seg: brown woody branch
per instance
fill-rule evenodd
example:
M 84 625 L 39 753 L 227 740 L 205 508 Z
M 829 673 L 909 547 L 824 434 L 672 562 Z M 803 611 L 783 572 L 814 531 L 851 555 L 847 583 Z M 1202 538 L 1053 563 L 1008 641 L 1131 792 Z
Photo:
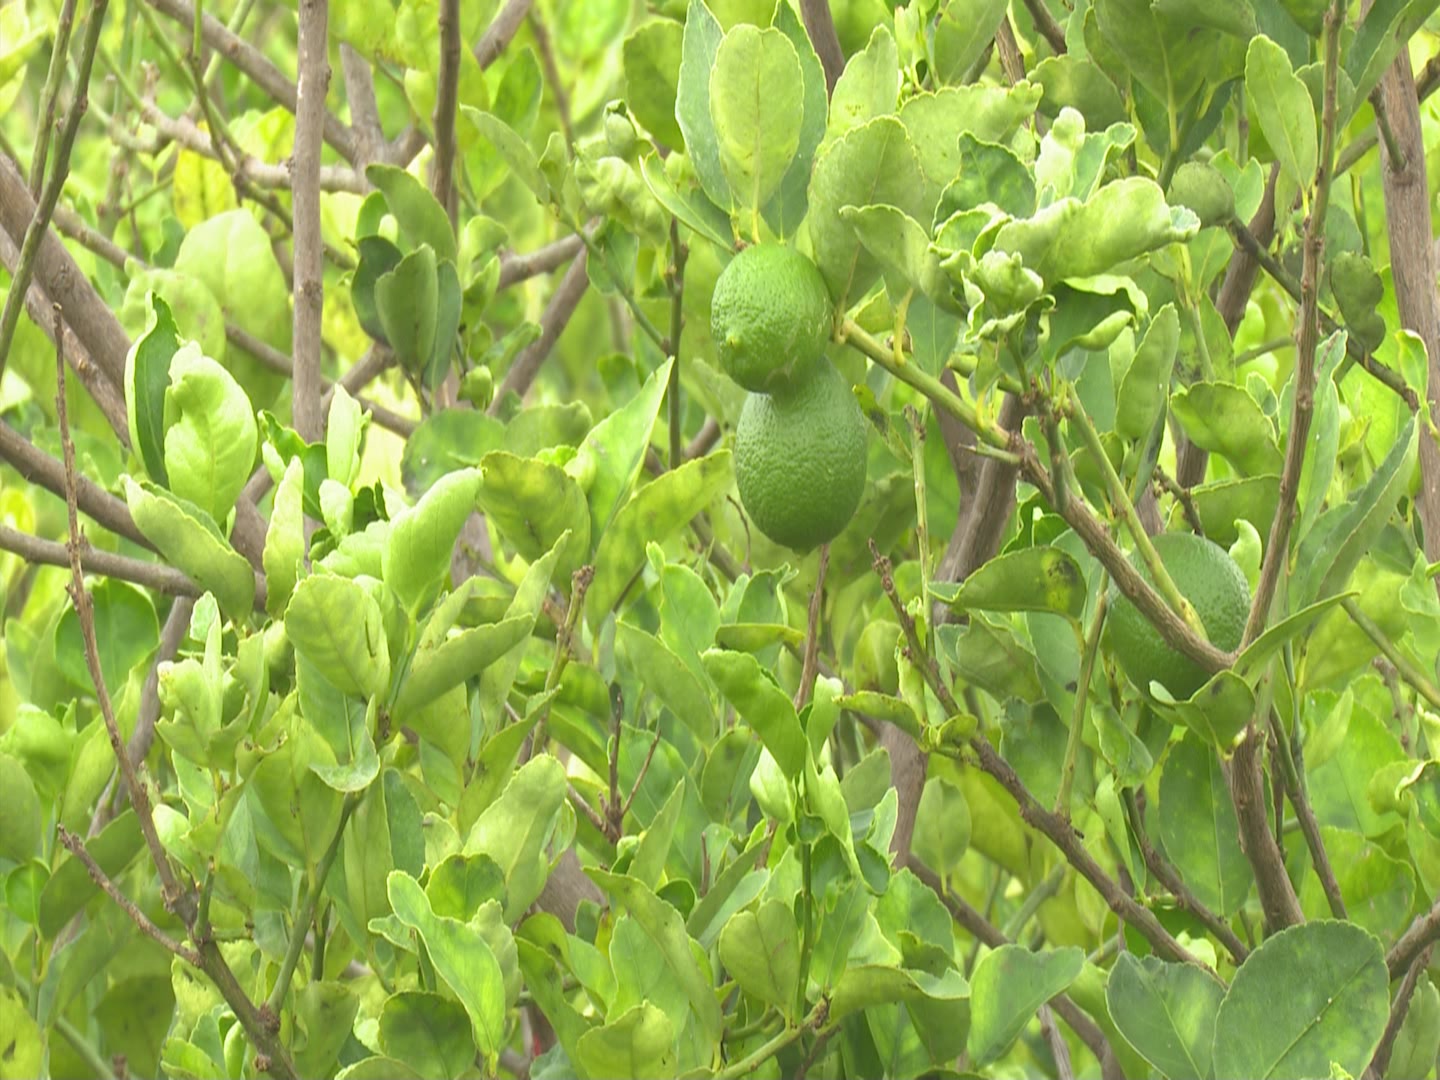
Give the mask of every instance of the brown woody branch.
M 835 86 L 845 67 L 845 59 L 834 23 L 828 0 L 800 0 L 800 12 L 804 26 L 823 68 L 826 80 L 827 96 L 833 94 Z
M 496 15 L 473 51 L 476 60 L 482 70 L 491 65 L 503 52 L 523 24 L 533 5 L 533 0 L 509 0 Z
M 587 254 L 582 251 L 574 259 L 548 304 L 540 320 L 541 335 L 517 356 L 497 389 L 489 411 L 491 415 L 497 415 L 507 394 L 513 392 L 523 397 L 533 382 L 543 363 L 548 357 L 585 293 L 589 283 L 586 267 Z

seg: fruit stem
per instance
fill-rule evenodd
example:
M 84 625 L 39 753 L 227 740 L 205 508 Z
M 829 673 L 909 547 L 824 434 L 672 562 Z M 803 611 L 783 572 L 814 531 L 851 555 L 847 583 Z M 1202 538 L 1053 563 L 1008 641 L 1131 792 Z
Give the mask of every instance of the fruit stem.
M 1193 607 L 1182 595 L 1164 565 L 1141 521 L 1124 485 L 1105 451 L 1098 434 L 1072 387 L 1067 384 L 1063 391 L 1065 412 L 1103 473 L 1109 500 L 1122 517 L 1151 576 L 1157 590 L 1170 606 L 1202 640 L 1209 640 L 1203 625 Z
M 999 450 L 1008 450 L 1012 438 L 1009 433 L 983 419 L 976 409 L 934 377 L 907 360 L 897 361 L 896 354 L 847 316 L 840 327 L 839 340 L 842 344 L 849 344 L 901 381 L 921 392 L 938 407 L 970 428 L 988 445 Z

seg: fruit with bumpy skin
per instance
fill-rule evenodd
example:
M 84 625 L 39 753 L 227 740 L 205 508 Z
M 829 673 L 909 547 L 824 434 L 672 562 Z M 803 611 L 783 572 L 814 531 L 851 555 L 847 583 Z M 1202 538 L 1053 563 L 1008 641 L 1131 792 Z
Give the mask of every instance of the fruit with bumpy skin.
M 1152 539 L 1158 555 L 1182 596 L 1193 606 L 1212 645 L 1230 652 L 1240 645 L 1250 606 L 1250 590 L 1244 573 L 1224 548 L 1207 539 L 1190 533 L 1164 533 Z M 1162 684 L 1175 700 L 1188 700 L 1210 677 L 1203 668 L 1168 645 L 1144 615 L 1112 585 L 1105 629 L 1106 642 L 1125 674 L 1136 686 L 1147 692 L 1151 680 Z M 1145 580 L 1153 585 L 1152 577 L 1137 554 L 1130 559 Z
M 794 391 L 820 359 L 833 330 L 834 311 L 825 283 L 815 265 L 807 257 L 781 244 L 765 243 L 748 247 L 733 258 L 717 279 L 712 296 L 711 328 L 721 369 L 742 387 L 756 393 L 785 393 Z
M 866 473 L 866 421 L 847 383 L 828 359 L 822 357 L 809 377 L 785 396 L 750 394 L 742 409 L 735 436 L 734 467 L 742 503 L 759 531 L 777 543 L 804 553 L 835 538 L 851 520 L 864 492 Z

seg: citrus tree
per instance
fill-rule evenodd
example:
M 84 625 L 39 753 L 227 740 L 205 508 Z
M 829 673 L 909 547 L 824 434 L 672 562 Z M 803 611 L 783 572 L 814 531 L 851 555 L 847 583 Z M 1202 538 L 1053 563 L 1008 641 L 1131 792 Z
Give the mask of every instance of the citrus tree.
M 4 635 L 0 661 L 0 1077 L 1166 1077 L 1429 1077 L 1440 1052 L 1440 765 L 1440 440 L 1440 321 L 1427 168 L 1440 136 L 1428 97 L 1440 82 L 1428 1 L 840 0 L 0 0 L 0 488 Z

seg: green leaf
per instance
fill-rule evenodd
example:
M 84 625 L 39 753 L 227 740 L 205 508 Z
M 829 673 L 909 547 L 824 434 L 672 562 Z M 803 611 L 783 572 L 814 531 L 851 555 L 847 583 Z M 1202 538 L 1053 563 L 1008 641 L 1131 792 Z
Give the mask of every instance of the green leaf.
M 1023 81 L 1011 87 L 987 86 L 979 83 L 955 87 L 944 87 L 935 92 L 918 94 L 908 99 L 899 110 L 899 118 L 907 131 L 925 180 L 923 212 L 912 215 L 924 221 L 932 216 L 943 188 L 957 176 L 960 164 L 959 148 L 961 136 L 968 133 L 983 142 L 1008 143 L 1015 132 L 1036 110 L 1043 92 L 1038 85 Z
M 707 1039 L 718 1040 L 722 1025 L 721 1009 L 708 976 L 700 967 L 692 950 L 692 942 L 679 912 L 634 878 L 595 869 L 587 869 L 587 874 L 644 929 L 664 958 L 667 968 L 683 987 L 702 1032 Z
M 757 659 L 750 654 L 710 648 L 702 656 L 705 670 L 746 723 L 757 733 L 787 778 L 794 779 L 804 768 L 807 752 L 806 738 L 790 698 L 766 674 Z
M 1281 46 L 1261 34 L 1251 40 L 1247 51 L 1245 67 L 1246 102 L 1282 170 L 1299 186 L 1310 184 L 1315 174 L 1318 158 L 1318 140 L 1314 104 L 1302 80 L 1294 74 L 1289 57 Z
M 889 29 L 882 24 L 875 27 L 864 50 L 850 57 L 836 84 L 830 103 L 828 123 L 825 138 L 828 142 L 878 116 L 892 114 L 896 111 L 901 78 L 896 43 Z
M 900 1002 L 913 1003 L 931 1001 L 952 1005 L 969 997 L 972 990 L 960 972 L 952 968 L 937 976 L 922 970 L 909 970 L 876 964 L 857 964 L 846 969 L 839 979 L 832 994 L 829 1021 L 833 1022 L 854 1012 Z
M 1171 745 L 1160 779 L 1159 832 L 1167 853 L 1183 879 L 1200 900 L 1223 917 L 1229 917 L 1245 902 L 1252 880 L 1251 870 L 1238 842 L 1239 831 L 1224 772 L 1215 749 L 1194 738 L 1185 738 Z
M 159 625 L 152 602 L 142 590 L 118 579 L 103 579 L 91 588 L 95 635 L 102 676 L 107 689 L 116 696 L 120 694 L 131 671 L 149 657 L 159 645 Z M 56 664 L 71 682 L 88 693 L 93 687 L 77 612 L 69 605 L 56 624 L 54 643 Z
M 386 1054 L 406 1062 L 423 1076 L 457 1078 L 473 1066 L 476 1050 L 469 1019 L 463 1004 L 439 994 L 412 990 L 395 993 L 385 1003 L 379 1017 L 378 1036 L 379 1044 Z
M 722 168 L 730 190 L 735 195 L 735 211 L 748 210 L 751 221 L 758 223 L 759 212 L 779 186 L 799 146 L 802 118 L 804 82 L 796 49 L 781 31 L 742 24 L 726 34 L 717 50 L 710 75 L 709 102 Z
M 728 214 L 734 200 L 721 161 L 719 142 L 712 115 L 710 78 L 723 37 L 721 26 L 702 0 L 689 0 L 682 38 L 682 58 L 679 70 L 675 110 L 676 120 L 702 189 L 711 202 Z
M 959 584 L 937 583 L 931 586 L 931 594 L 946 603 L 956 612 L 974 610 L 1051 612 L 1077 620 L 1083 612 L 1088 589 L 1079 565 L 1068 553 L 1058 547 L 1044 546 L 1021 549 L 990 560 Z
M 940 84 L 961 83 L 973 64 L 978 60 L 993 39 L 1006 9 L 1004 0 L 948 0 L 942 7 L 928 41 L 931 65 L 936 82 Z
M 892 205 L 916 220 L 926 220 L 928 212 L 919 158 L 904 125 L 894 116 L 880 116 L 847 132 L 829 145 L 817 158 L 810 182 L 808 219 L 815 260 L 839 309 L 845 308 L 860 297 L 880 276 L 879 263 L 864 249 L 851 226 L 840 215 L 844 206 Z
M 984 203 L 993 203 L 1006 213 L 1016 217 L 1028 217 L 1034 214 L 1036 207 L 1036 187 L 1032 172 L 1010 148 L 996 143 L 980 141 L 967 131 L 959 139 L 960 174 L 943 189 L 936 212 L 937 223 L 945 221 L 957 213 L 978 208 Z
M 567 783 L 563 766 L 554 756 L 544 755 L 533 758 L 514 774 L 497 799 L 481 815 L 472 828 L 462 849 L 467 856 L 482 853 L 493 859 L 502 869 L 507 883 L 506 922 L 514 922 L 540 894 L 550 870 L 544 847 L 566 795 Z
M 1073 198 L 1060 199 L 1028 219 L 1009 222 L 1000 228 L 994 243 L 994 251 L 1020 253 L 1027 268 L 1039 274 L 1048 284 L 1069 278 L 1089 277 L 1112 271 L 1118 265 L 1178 241 L 1188 240 L 1198 229 L 1198 221 L 1190 210 L 1169 208 L 1158 185 L 1145 177 L 1130 177 L 1101 186 L 1084 204 Z
M 825 135 L 828 111 L 828 87 L 823 68 L 804 26 L 794 9 L 788 4 L 776 5 L 774 27 L 788 39 L 797 53 L 803 84 L 799 140 L 796 151 L 776 191 L 763 209 L 765 220 L 778 238 L 784 239 L 794 234 L 800 227 L 807 211 L 807 190 L 815 153 Z
M 589 474 L 593 465 L 593 479 L 587 491 L 591 522 L 587 550 L 600 542 L 614 517 L 629 496 L 641 468 L 668 381 L 672 360 L 668 360 L 649 376 L 639 390 L 628 402 L 595 425 L 579 448 L 573 463 L 580 474 Z
M 85 866 L 72 855 L 66 853 L 47 881 L 40 897 L 39 933 L 45 938 L 53 940 L 63 927 L 100 891 Z M 95 836 L 85 840 L 84 849 L 111 880 L 123 872 L 145 847 L 138 820 L 133 810 L 128 810 L 110 822 Z
M 548 204 L 551 197 L 550 186 L 539 166 L 538 159 L 526 141 L 508 124 L 498 116 L 461 104 L 461 111 L 483 138 L 492 144 L 514 176 L 521 180 L 542 205 Z
M 1216 1023 L 1213 1063 L 1215 1076 L 1295 1080 L 1329 1080 L 1334 1065 L 1357 1077 L 1365 1068 L 1382 1035 L 1389 1015 L 1389 980 L 1381 943 L 1366 931 L 1349 924 L 1325 921 L 1293 926 L 1267 939 L 1240 968 L 1220 1007 Z
M 1436 0 L 1379 0 L 1366 14 L 1346 52 L 1344 66 L 1355 84 L 1355 101 L 1363 101 L 1368 97 L 1401 48 L 1407 44 L 1436 8 Z
M 719 954 L 722 963 L 743 991 L 776 1008 L 793 1021 L 800 966 L 800 944 L 795 915 L 785 902 L 772 898 L 759 905 L 755 910 L 737 912 L 725 925 L 719 939 Z
M 1324 598 L 1343 589 L 1361 558 L 1369 552 L 1392 515 L 1413 471 L 1418 442 L 1418 427 L 1413 416 L 1402 429 L 1390 451 L 1362 488 L 1353 492 L 1344 503 L 1324 511 L 1297 549 L 1296 570 L 1290 594 L 1291 604 L 1301 604 Z
M 1110 974 L 1106 989 L 1106 1002 L 1110 1017 L 1127 1041 L 1153 1066 L 1171 1080 L 1209 1080 L 1210 1071 L 1216 1016 L 1226 988 L 1195 965 L 1163 962 L 1153 955 L 1137 959 L 1132 953 L 1121 952 Z
M 697 737 L 707 742 L 714 738 L 717 721 L 715 710 L 705 686 L 692 670 L 661 640 L 636 626 L 622 620 L 616 625 L 616 645 L 620 655 L 632 666 L 641 683 L 652 690 L 672 713 L 693 730 Z
M 165 471 L 174 494 L 201 507 L 218 523 L 226 522 L 254 466 L 258 441 L 258 431 L 253 410 L 243 389 L 223 366 L 203 355 L 192 345 L 177 350 L 170 363 L 170 385 L 165 392 Z
M 1171 401 L 1171 408 L 1190 439 L 1199 447 L 1224 456 L 1244 475 L 1254 476 L 1278 473 L 1282 463 L 1282 453 L 1275 441 L 1273 424 L 1253 398 L 1244 390 L 1230 383 L 1200 382 L 1177 390 Z
M 1408 863 L 1392 857 L 1381 848 L 1353 831 L 1326 826 L 1321 828 L 1321 839 L 1351 917 L 1356 924 L 1383 940 L 1393 940 L 1403 932 L 1410 920 L 1416 885 L 1416 874 Z M 1298 889 L 1302 910 L 1309 919 L 1328 919 L 1331 909 L 1317 875 L 1307 872 Z
M 589 549 L 591 522 L 585 495 L 578 482 L 561 467 L 535 458 L 520 458 L 501 450 L 487 454 L 481 462 L 482 478 L 475 501 L 520 556 L 535 560 L 554 548 L 559 551 L 555 572 L 565 579 L 583 562 Z
M 402 236 L 413 250 L 428 244 L 439 260 L 455 261 L 457 255 L 456 239 L 448 216 L 435 197 L 421 181 L 404 169 L 393 165 L 375 163 L 366 167 L 366 177 L 384 196 L 390 212 L 396 219 Z
M 266 610 L 272 617 L 282 618 L 304 566 L 305 539 L 304 534 L 303 495 L 304 476 L 301 458 L 290 459 L 283 478 L 276 488 L 262 559 L 262 566 L 266 576 Z
M 892 297 L 902 297 L 909 288 L 931 298 L 946 310 L 959 314 L 965 310 L 965 305 L 951 296 L 949 283 L 943 275 L 938 254 L 932 249 L 928 233 L 919 223 L 893 206 L 842 207 L 841 216 L 855 231 L 863 247 L 878 263 Z
M 578 1041 L 578 1064 L 592 1077 L 640 1078 L 676 1075 L 675 1032 L 671 1021 L 665 1013 L 647 1002 L 635 1006 L 616 1018 L 585 1033 Z
M 656 155 L 647 155 L 641 163 L 641 175 L 651 193 L 664 209 L 693 231 L 709 240 L 722 249 L 731 248 L 733 241 L 728 214 L 717 206 L 701 191 L 678 191 L 666 174 L 664 166 Z
M 378 279 L 396 269 L 404 257 L 398 247 L 386 238 L 378 236 L 362 236 L 358 241 L 359 263 L 351 282 L 351 298 L 360 324 L 371 337 L 388 344 L 388 339 L 377 305 L 375 290 Z
M 286 634 L 298 654 L 304 656 L 327 681 L 346 694 L 368 699 L 382 694 L 389 683 L 390 667 L 385 627 L 380 607 L 370 592 L 355 580 L 328 575 L 314 575 L 298 583 L 285 613 Z
M 297 1027 L 304 1033 L 304 1042 L 295 1039 L 294 1063 L 298 1074 L 309 1076 L 332 1075 L 336 1068 L 339 1052 L 348 1039 L 359 1008 L 360 1001 L 351 983 L 314 979 L 300 989 L 295 999 L 295 1011 L 298 1021 Z
M 1127 115 L 1125 106 L 1115 85 L 1092 58 L 1068 54 L 1048 57 L 1039 62 L 1029 76 L 1044 89 L 1040 110 L 1047 115 L 1055 116 L 1065 107 L 1074 108 L 1084 116 L 1087 130 L 1100 131 L 1115 123 L 1125 122 Z
M 1156 312 L 1121 383 L 1116 398 L 1115 431 L 1125 437 L 1136 440 L 1147 437 L 1165 406 L 1170 393 L 1170 383 L 1179 343 L 1179 318 L 1174 303 L 1169 303 Z
M 214 523 L 203 510 L 146 481 L 138 483 L 126 476 L 123 481 L 127 505 L 138 529 L 172 565 L 215 596 L 229 617 L 239 619 L 248 614 L 254 603 L 255 581 L 254 572 L 248 561 L 230 546 Z
M 170 384 L 170 363 L 180 347 L 177 327 L 169 306 L 158 294 L 153 292 L 148 295 L 147 324 L 143 334 L 137 337 L 126 356 L 125 387 L 130 439 L 150 478 L 162 485 L 167 483 L 164 455 L 164 407 L 166 391 Z
M 0 988 L 0 1030 L 6 1033 L 0 1051 L 0 1080 L 27 1080 L 44 1074 L 45 1044 L 40 1030 L 28 1012 L 25 1001 L 15 990 L 7 986 Z
M 642 25 L 626 38 L 622 50 L 627 102 L 636 119 L 663 145 L 672 149 L 683 148 L 683 136 L 674 116 L 681 64 L 683 33 L 681 25 L 668 19 L 655 19 Z
M 1125 71 L 1154 95 L 1172 116 L 1178 116 L 1213 72 L 1215 58 L 1213 49 L 1199 46 L 1213 46 L 1215 34 L 1206 40 L 1166 16 L 1161 5 L 1150 0 L 1098 0 L 1094 7 L 1096 15 L 1095 24 L 1105 44 L 1116 54 Z
M 7 753 L 0 753 L 0 856 L 21 863 L 41 854 L 42 828 L 41 806 L 34 785 L 21 762 Z
M 380 276 L 375 282 L 375 297 L 378 314 L 388 342 L 405 370 L 417 377 L 425 370 L 434 352 L 439 314 L 439 284 L 436 255 L 432 248 L 426 245 L 406 255 L 394 269 Z
M 467 469 L 451 473 L 437 481 L 414 506 L 392 518 L 382 558 L 385 581 L 395 592 L 401 603 L 412 615 L 423 611 L 435 598 L 449 574 L 452 551 L 464 523 L 475 510 L 475 503 L 482 477 L 478 469 Z
M 1019 1035 L 1038 1008 L 1066 989 L 1084 967 L 1084 950 L 1073 946 L 1035 954 L 1020 945 L 1005 945 L 987 954 L 976 967 L 971 983 L 971 1026 L 968 1039 L 968 1052 L 976 1066 L 983 1066 L 1000 1058 Z
M 388 876 L 388 893 L 393 910 L 402 923 L 419 934 L 436 971 L 459 999 L 469 1017 L 475 1042 L 488 1061 L 493 1062 L 504 1044 L 506 1003 L 503 975 L 495 956 L 485 938 L 473 924 L 435 915 L 423 890 L 414 878 L 397 869 Z
M 449 637 L 434 646 L 424 645 L 416 654 L 394 706 L 396 715 L 406 717 L 433 701 L 452 688 L 482 673 L 486 668 L 527 638 L 534 623 L 534 616 L 516 615 L 495 623 L 471 628 Z
M 733 482 L 730 451 L 719 450 L 665 472 L 640 489 L 618 510 L 599 542 L 594 558 L 595 576 L 586 595 L 587 614 L 592 625 L 597 625 L 622 598 L 627 586 L 644 565 L 644 547 L 647 542 L 662 543 L 702 511 Z

